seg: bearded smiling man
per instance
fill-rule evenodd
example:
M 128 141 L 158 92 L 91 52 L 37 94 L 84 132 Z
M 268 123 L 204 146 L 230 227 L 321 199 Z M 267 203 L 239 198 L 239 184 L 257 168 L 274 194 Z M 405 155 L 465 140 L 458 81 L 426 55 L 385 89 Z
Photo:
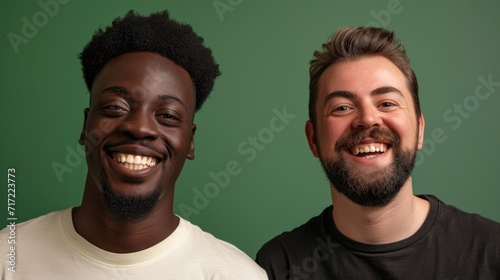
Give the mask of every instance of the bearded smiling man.
M 16 263 L 15 272 L 3 261 L 2 280 L 21 279 L 227 279 L 267 279 L 265 271 L 236 247 L 215 237 L 173 213 L 174 186 L 187 158 L 194 159 L 195 112 L 200 109 L 213 87 L 215 79 L 220 73 L 211 51 L 203 45 L 203 39 L 194 33 L 191 26 L 179 23 L 170 18 L 167 11 L 141 16 L 131 10 L 125 17 L 115 19 L 110 27 L 98 30 L 80 55 L 85 82 L 90 93 L 89 108 L 84 110 L 84 121 L 79 143 L 85 147 L 88 170 L 81 206 L 51 213 L 17 225 Z M 1 252 L 9 252 L 7 241 L 9 228 L 0 231 Z
M 390 32 L 380 28 L 346 27 L 336 32 L 331 40 L 323 45 L 322 51 L 315 52 L 315 59 L 311 61 L 309 115 L 305 130 L 310 149 L 315 157 L 319 158 L 331 185 L 332 205 L 303 225 L 280 235 L 265 244 L 257 254 L 257 261 L 267 272 L 270 279 L 500 279 L 500 224 L 475 214 L 470 214 L 448 205 L 431 195 L 414 196 L 411 175 L 417 152 L 423 145 L 425 123 L 420 108 L 416 76 L 411 68 L 403 44 Z

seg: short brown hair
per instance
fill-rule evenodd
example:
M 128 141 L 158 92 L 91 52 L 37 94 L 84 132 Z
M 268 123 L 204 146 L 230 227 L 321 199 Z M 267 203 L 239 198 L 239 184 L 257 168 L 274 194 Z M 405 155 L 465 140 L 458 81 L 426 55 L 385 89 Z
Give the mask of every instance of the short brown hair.
M 315 128 L 316 122 L 316 112 L 315 107 L 317 99 L 318 82 L 323 72 L 331 65 L 339 61 L 354 60 L 366 55 L 379 55 L 388 59 L 398 67 L 405 76 L 409 90 L 412 96 L 417 117 L 417 121 L 421 113 L 418 94 L 418 85 L 416 77 L 412 69 L 409 64 L 409 60 L 402 42 L 395 37 L 394 33 L 381 28 L 369 27 L 343 27 L 336 32 L 330 41 L 322 45 L 322 52 L 318 51 L 313 52 L 315 59 L 310 61 L 309 108 L 309 117 Z

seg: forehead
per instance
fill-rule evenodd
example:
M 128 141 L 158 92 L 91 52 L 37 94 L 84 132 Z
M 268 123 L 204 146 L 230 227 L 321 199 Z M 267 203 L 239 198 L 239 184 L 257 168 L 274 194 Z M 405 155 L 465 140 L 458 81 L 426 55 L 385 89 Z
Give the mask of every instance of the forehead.
M 342 61 L 332 64 L 324 71 L 319 80 L 318 89 L 318 100 L 322 100 L 330 93 L 337 91 L 348 91 L 360 96 L 373 92 L 375 89 L 385 87 L 393 87 L 402 92 L 405 99 L 411 99 L 411 95 L 408 88 L 405 77 L 398 67 L 385 57 L 379 56 L 366 56 L 355 60 Z
M 144 52 L 133 52 L 120 55 L 107 62 L 94 80 L 91 90 L 91 101 L 96 99 L 103 90 L 109 87 L 123 87 L 133 94 L 137 94 L 142 96 L 164 94 L 171 95 L 194 107 L 194 87 L 191 79 L 186 70 L 169 59 L 156 53 Z

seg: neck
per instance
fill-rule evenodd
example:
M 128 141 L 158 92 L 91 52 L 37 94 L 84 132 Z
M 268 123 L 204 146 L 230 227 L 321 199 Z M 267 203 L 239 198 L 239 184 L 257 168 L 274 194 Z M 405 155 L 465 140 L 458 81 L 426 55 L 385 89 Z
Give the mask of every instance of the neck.
M 173 214 L 173 189 L 164 197 L 160 198 L 157 204 L 150 214 L 144 219 L 138 222 L 117 221 L 110 216 L 107 211 L 102 194 L 94 184 L 89 184 L 88 179 L 82 201 L 82 205 L 73 209 L 73 224 L 78 234 L 94 245 L 106 251 L 116 253 L 130 253 L 140 251 L 153 246 L 165 239 L 175 230 L 179 223 L 179 218 Z
M 340 232 L 351 239 L 362 243 L 371 244 L 384 244 L 396 242 L 412 236 L 419 229 L 426 219 L 430 206 L 429 202 L 413 195 L 411 180 L 411 176 L 395 198 L 388 205 L 380 207 L 367 207 L 358 205 L 339 192 L 332 186 L 333 215 L 334 223 Z

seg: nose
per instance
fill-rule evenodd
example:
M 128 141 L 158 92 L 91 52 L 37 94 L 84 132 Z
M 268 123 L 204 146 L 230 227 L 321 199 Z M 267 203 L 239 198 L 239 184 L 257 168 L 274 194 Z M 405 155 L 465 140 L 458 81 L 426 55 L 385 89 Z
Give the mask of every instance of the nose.
M 356 117 L 352 124 L 353 128 L 358 129 L 365 129 L 373 127 L 380 127 L 382 123 L 382 121 L 380 117 L 380 113 L 377 109 L 372 106 L 364 106 L 358 110 Z
M 157 128 L 157 124 L 154 118 L 154 115 L 143 110 L 133 110 L 127 117 L 119 127 L 119 131 L 132 137 L 136 139 L 144 139 L 148 138 L 152 140 L 159 138 L 159 133 Z

